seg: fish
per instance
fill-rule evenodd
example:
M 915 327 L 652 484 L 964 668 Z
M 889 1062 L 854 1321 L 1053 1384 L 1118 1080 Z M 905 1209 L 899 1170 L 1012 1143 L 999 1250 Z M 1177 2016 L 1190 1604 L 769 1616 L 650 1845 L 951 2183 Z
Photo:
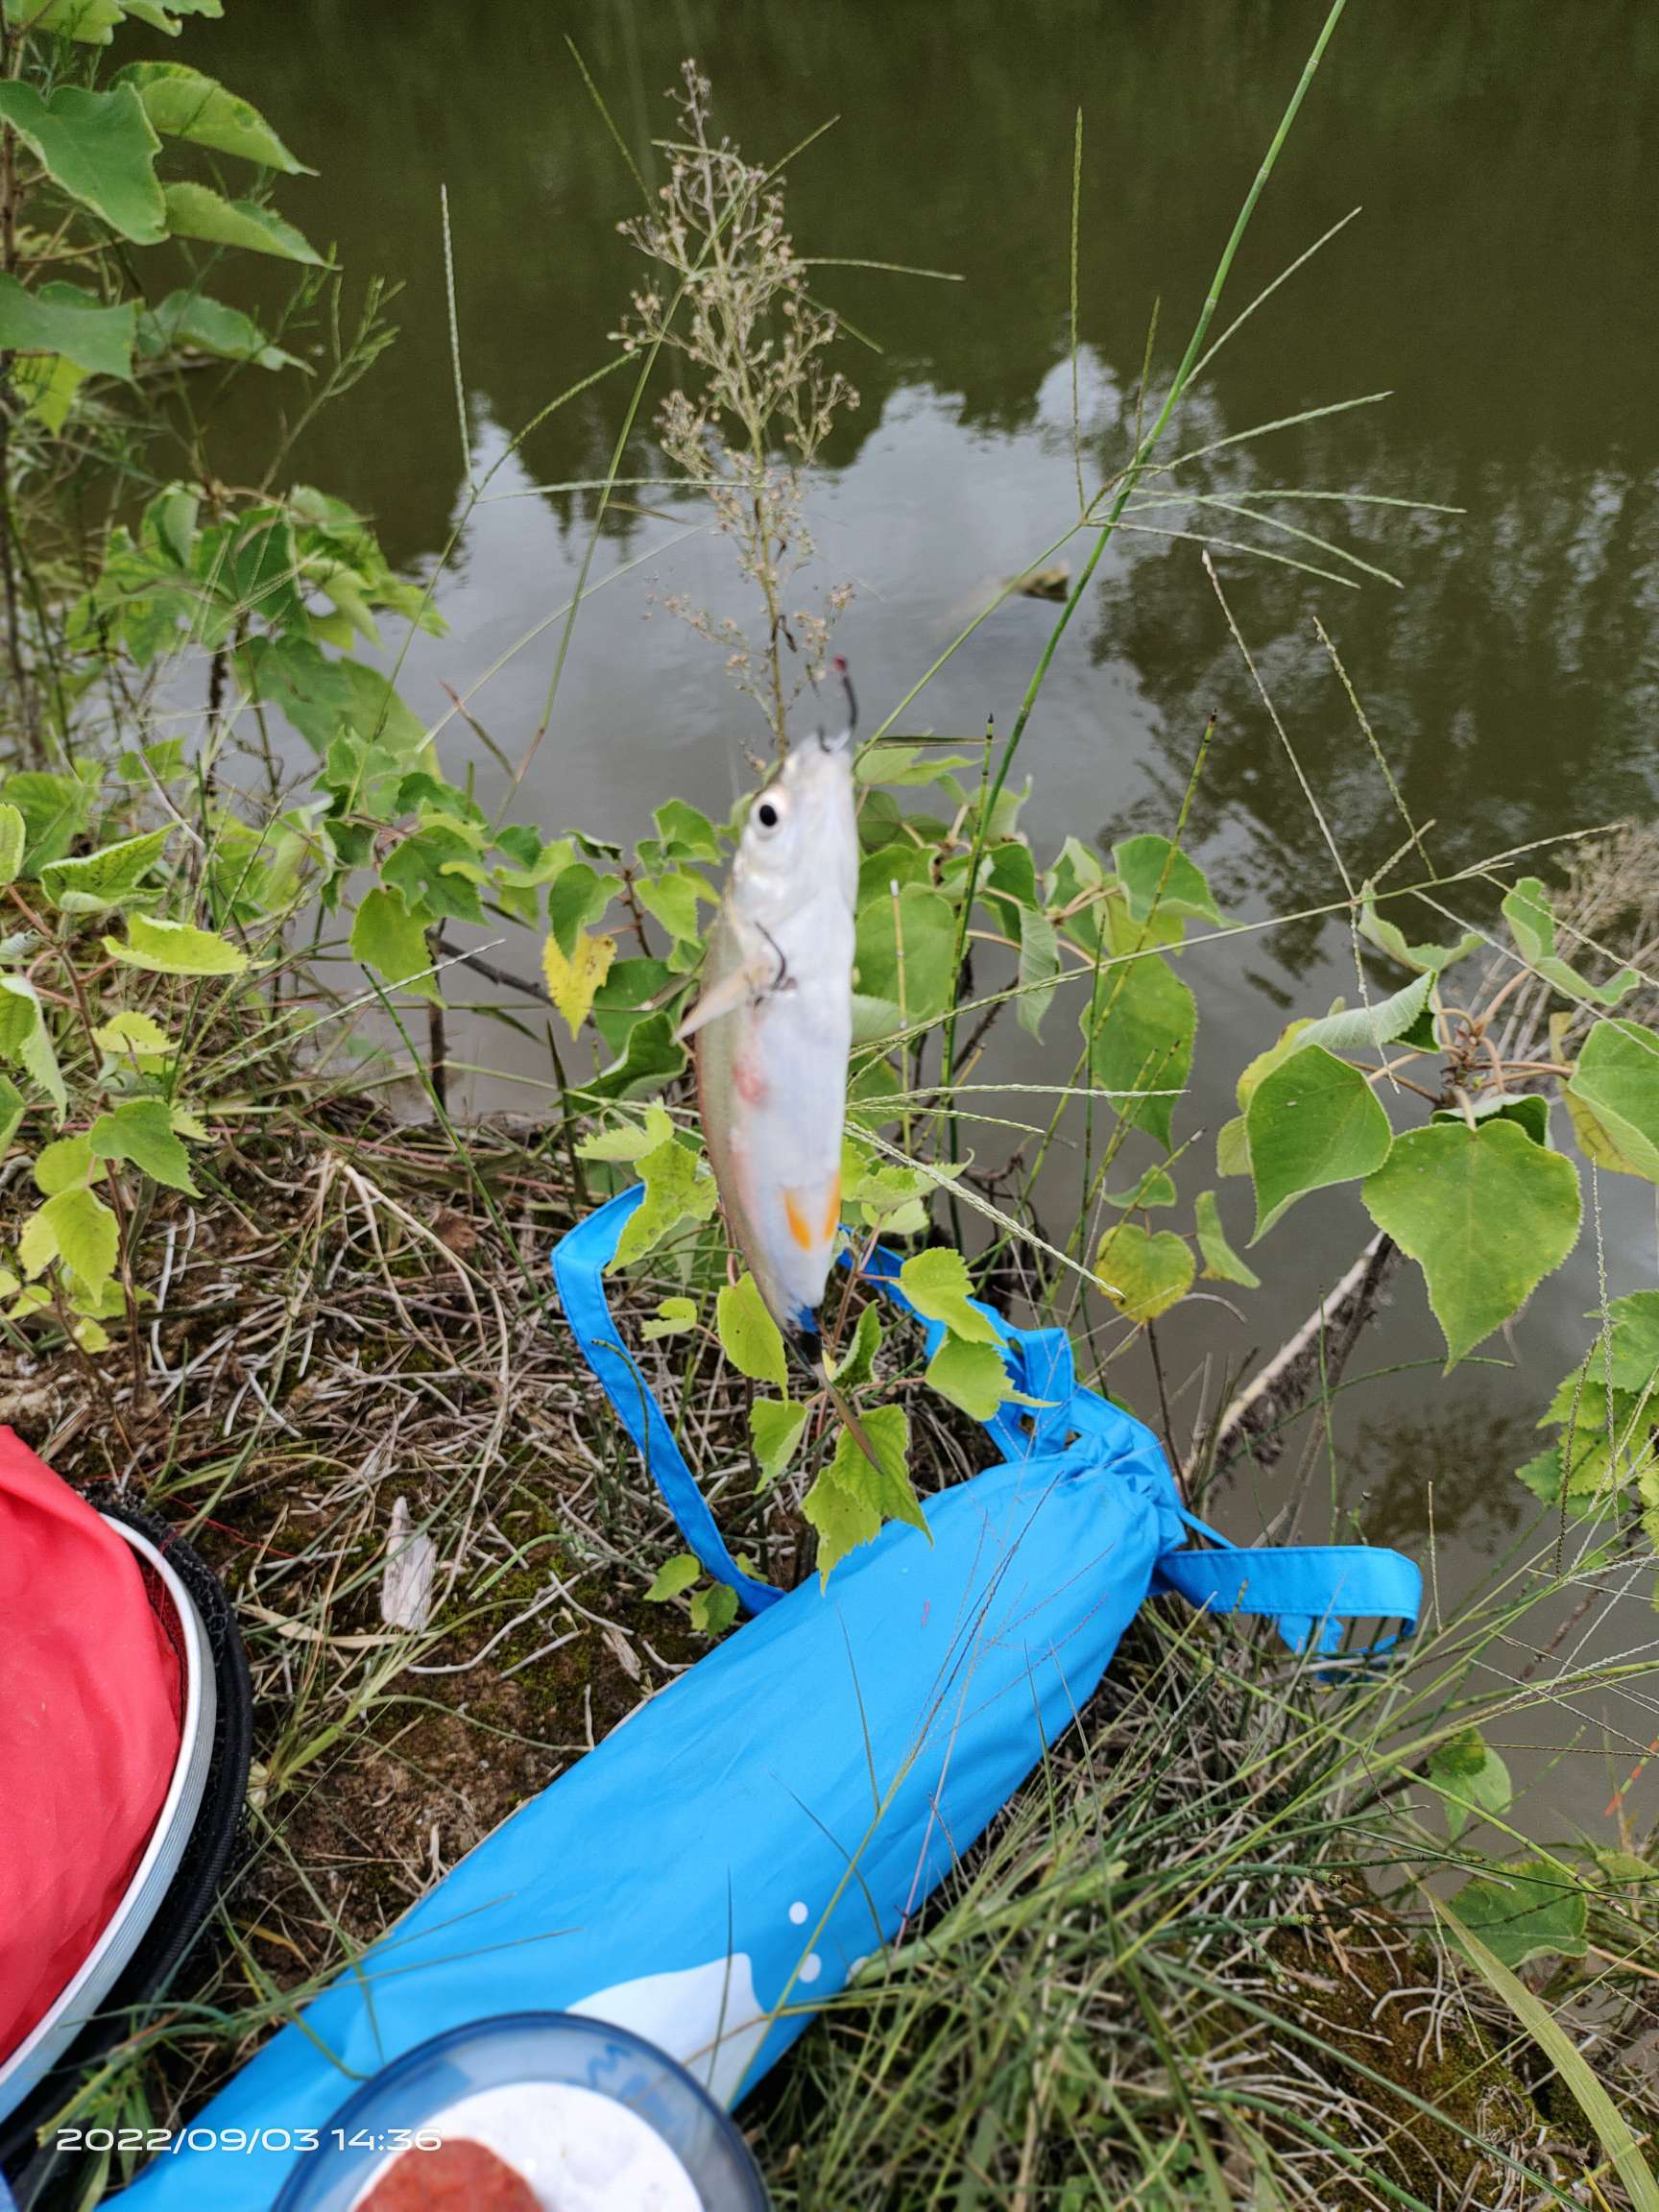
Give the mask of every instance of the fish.
M 850 724 L 839 736 L 813 735 L 798 740 L 750 804 L 719 911 L 709 933 L 701 995 L 679 1031 L 693 1039 L 705 1141 L 729 1231 L 776 1323 L 799 1352 L 814 1336 L 840 1224 L 841 1160 L 850 1050 L 858 855 Z

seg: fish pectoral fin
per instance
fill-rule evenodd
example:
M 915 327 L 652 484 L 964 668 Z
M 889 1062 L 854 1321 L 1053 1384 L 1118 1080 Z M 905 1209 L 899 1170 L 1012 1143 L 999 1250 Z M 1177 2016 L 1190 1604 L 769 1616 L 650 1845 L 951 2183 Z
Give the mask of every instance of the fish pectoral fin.
M 739 969 L 702 994 L 676 1030 L 676 1041 L 684 1043 L 694 1035 L 709 1022 L 733 1011 L 756 995 L 757 986 L 755 978 L 747 969 Z

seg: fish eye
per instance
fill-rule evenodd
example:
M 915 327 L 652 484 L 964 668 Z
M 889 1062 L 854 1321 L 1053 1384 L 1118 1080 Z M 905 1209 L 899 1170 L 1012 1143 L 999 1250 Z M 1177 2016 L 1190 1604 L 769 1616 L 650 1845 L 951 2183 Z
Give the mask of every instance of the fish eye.
M 761 829 L 769 831 L 777 828 L 782 819 L 782 806 L 776 798 L 768 796 L 760 799 L 755 809 L 755 819 Z

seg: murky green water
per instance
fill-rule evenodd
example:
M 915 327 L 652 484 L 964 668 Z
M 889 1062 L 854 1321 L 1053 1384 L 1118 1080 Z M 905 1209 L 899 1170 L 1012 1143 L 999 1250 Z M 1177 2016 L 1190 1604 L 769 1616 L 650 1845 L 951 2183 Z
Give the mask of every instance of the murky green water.
M 840 116 L 790 173 L 792 225 L 809 252 L 893 258 L 962 273 L 959 285 L 827 270 L 823 290 L 881 349 L 849 349 L 862 401 L 816 496 L 824 578 L 857 586 L 843 637 L 874 720 L 929 665 L 998 578 L 1025 565 L 1074 516 L 1067 264 L 1073 113 L 1085 108 L 1080 383 L 1085 469 L 1095 476 L 1121 456 L 1149 316 L 1162 301 L 1158 359 L 1166 374 L 1323 11 L 1280 0 L 1190 0 L 1181 6 L 740 0 L 461 7 L 445 0 L 247 0 L 176 48 L 249 92 L 323 176 L 285 187 L 281 204 L 353 273 L 401 279 L 398 347 L 301 445 L 299 470 L 373 513 L 394 558 L 420 566 L 443 546 L 464 493 L 444 300 L 439 183 L 448 188 L 471 467 L 486 467 L 547 399 L 602 361 L 637 265 L 614 228 L 633 188 L 563 42 L 574 31 L 642 167 L 681 56 L 703 59 L 727 127 L 754 154 L 777 154 Z M 1659 123 L 1659 13 L 1643 6 L 1354 0 L 1233 276 L 1236 308 L 1353 207 L 1363 212 L 1239 331 L 1195 397 L 1172 452 L 1382 390 L 1388 399 L 1221 449 L 1191 473 L 1212 495 L 1264 484 L 1369 492 L 1462 509 L 1457 515 L 1328 502 L 1292 511 L 1401 580 L 1353 589 L 1223 552 L 1217 566 L 1346 865 L 1356 878 L 1401 845 L 1403 827 L 1310 629 L 1318 612 L 1335 639 L 1441 867 L 1647 806 L 1659 683 L 1659 294 L 1651 280 Z M 1233 647 L 1192 542 L 1137 534 L 1111 550 L 1054 665 L 1021 764 L 1036 781 L 1025 823 L 1043 854 L 1064 835 L 1168 826 L 1208 709 L 1221 731 L 1194 818 L 1197 849 L 1238 919 L 1296 915 L 1341 896 L 1339 870 Z M 670 590 L 738 609 L 722 550 L 664 501 L 659 514 L 612 516 L 592 573 L 609 581 L 584 611 L 524 804 L 537 819 L 630 838 L 670 791 L 725 805 L 757 742 L 709 649 L 651 606 Z M 440 593 L 451 634 L 414 643 L 404 688 L 434 720 L 450 686 L 515 757 L 542 715 L 565 605 L 588 543 L 590 499 L 536 488 L 603 474 L 625 396 L 614 380 L 555 415 L 498 473 Z M 1353 1394 L 1347 1426 L 1375 1533 L 1422 1547 L 1431 1484 L 1440 1537 L 1461 1527 L 1455 1572 L 1507 1538 L 1533 1410 L 1582 1341 L 1596 1267 L 1589 1254 L 1536 1300 L 1497 1366 L 1469 1366 L 1442 1392 L 1420 1370 Z M 1269 926 L 1189 961 L 1204 1016 L 1187 1129 L 1225 1118 L 1237 1070 L 1292 1011 L 1318 1011 L 1354 981 L 1341 928 L 1316 920 Z M 1216 1302 L 1183 1308 L 1168 1346 L 1185 1428 L 1222 1369 L 1280 1341 L 1366 1234 L 1355 1198 L 1303 1205 L 1262 1250 L 1271 1286 L 1238 1313 Z M 1017 598 L 984 625 L 906 713 L 906 727 L 971 733 L 1012 717 L 1053 610 Z M 1354 1368 L 1431 1358 L 1439 1343 L 1413 1278 Z M 1611 1287 L 1632 1288 L 1651 1258 L 1651 1209 L 1623 1183 L 1605 1221 Z M 1069 1073 L 1075 1034 L 1061 1008 L 1027 1080 Z M 1238 1184 L 1223 1199 L 1240 1240 L 1247 1224 Z

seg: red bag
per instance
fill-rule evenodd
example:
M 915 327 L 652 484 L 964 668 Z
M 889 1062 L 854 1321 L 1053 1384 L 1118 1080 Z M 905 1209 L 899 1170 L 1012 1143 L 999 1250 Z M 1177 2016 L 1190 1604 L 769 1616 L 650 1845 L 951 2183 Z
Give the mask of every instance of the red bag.
M 28 2035 L 87 1957 L 132 1881 L 168 1792 L 180 1751 L 183 1677 L 178 1651 L 151 1597 L 139 1560 L 123 1537 L 7 1429 L 0 1427 L 0 2062 Z

